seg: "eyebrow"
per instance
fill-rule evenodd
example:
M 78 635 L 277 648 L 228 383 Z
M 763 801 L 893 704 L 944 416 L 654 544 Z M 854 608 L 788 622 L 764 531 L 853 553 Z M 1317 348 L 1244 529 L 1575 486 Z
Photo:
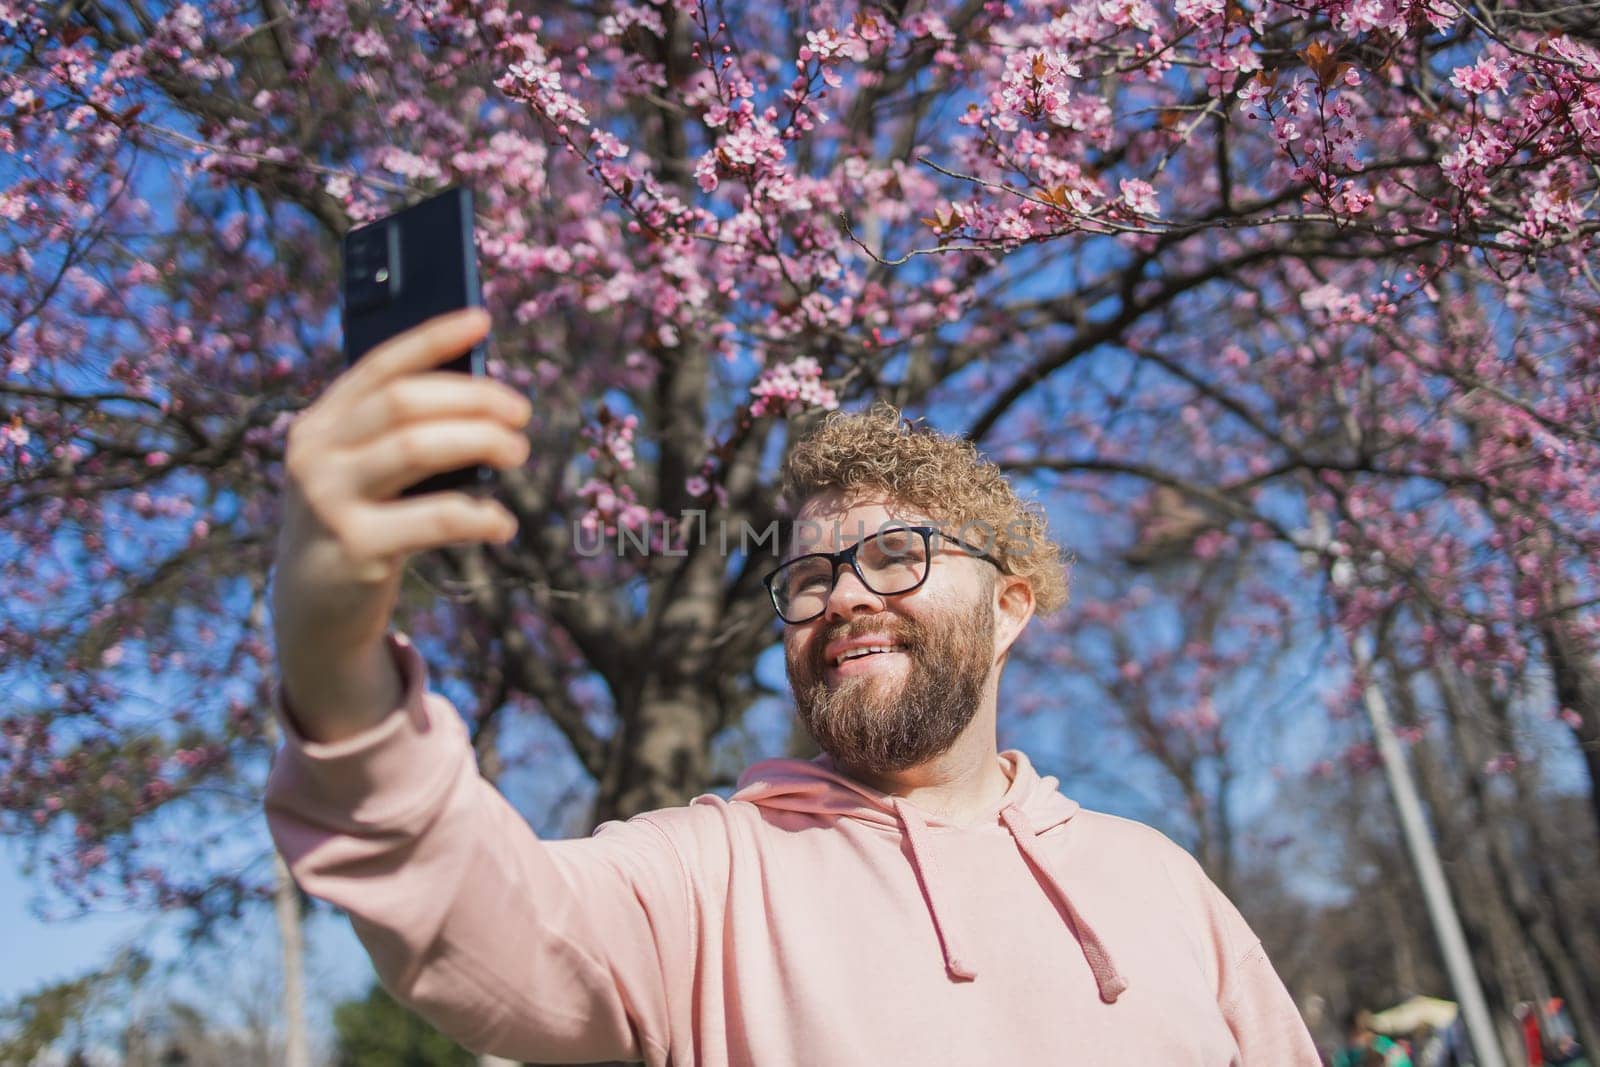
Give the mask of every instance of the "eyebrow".
M 893 529 L 904 527 L 926 526 L 942 528 L 942 523 L 931 518 L 914 518 L 897 516 L 875 525 L 866 525 L 856 524 L 862 532 L 849 544 L 854 544 L 880 533 Z M 805 555 L 830 553 L 840 551 L 850 546 L 848 544 L 835 549 L 822 548 L 820 544 L 810 545 L 801 550 L 798 544 L 792 542 L 780 557 L 783 562 Z M 813 521 L 812 525 L 819 525 L 836 530 L 849 531 L 852 527 L 840 523 L 820 524 Z M 800 525 L 799 520 L 792 520 L 791 528 Z

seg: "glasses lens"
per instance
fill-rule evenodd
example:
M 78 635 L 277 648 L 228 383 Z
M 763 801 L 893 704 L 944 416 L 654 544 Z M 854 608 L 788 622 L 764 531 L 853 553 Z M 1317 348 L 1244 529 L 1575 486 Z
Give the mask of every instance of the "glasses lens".
M 857 561 L 870 589 L 881 595 L 892 595 L 908 591 L 922 582 L 926 575 L 928 564 L 928 541 L 924 535 L 916 531 L 897 529 L 883 532 L 863 542 L 857 556 Z
M 780 616 L 789 621 L 804 619 L 821 613 L 832 587 L 832 568 L 829 560 L 822 557 L 803 557 L 785 565 L 774 575 L 772 586 Z

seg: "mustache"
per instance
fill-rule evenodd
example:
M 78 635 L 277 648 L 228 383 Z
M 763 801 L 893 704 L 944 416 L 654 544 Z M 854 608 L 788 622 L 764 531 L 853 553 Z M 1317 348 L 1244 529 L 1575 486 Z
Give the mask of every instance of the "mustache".
M 898 625 L 886 629 L 881 623 L 869 623 L 864 621 L 857 625 L 844 625 L 822 633 L 818 636 L 818 644 L 825 645 L 838 640 L 874 635 L 885 635 L 890 639 L 897 642 L 903 637 L 911 636 L 907 633 L 909 627 Z
M 829 644 L 836 641 L 869 636 L 885 636 L 892 643 L 904 646 L 909 651 L 920 647 L 923 643 L 923 627 L 913 621 L 901 620 L 887 626 L 883 620 L 861 619 L 839 624 L 827 630 L 819 632 L 812 645 L 809 658 L 815 665 L 824 666 L 825 650 Z

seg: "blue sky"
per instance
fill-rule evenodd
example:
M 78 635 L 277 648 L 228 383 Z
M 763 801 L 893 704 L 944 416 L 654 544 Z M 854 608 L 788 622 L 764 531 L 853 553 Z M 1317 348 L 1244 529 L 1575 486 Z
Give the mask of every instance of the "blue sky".
M 269 909 L 261 909 L 240 925 L 227 931 L 216 948 L 196 954 L 185 950 L 175 935 L 172 920 L 146 913 L 104 913 L 66 921 L 42 921 L 28 906 L 38 889 L 22 875 L 16 848 L 10 844 L 0 850 L 0 1004 L 50 984 L 74 978 L 107 964 L 123 945 L 135 944 L 171 965 L 170 975 L 159 970 L 125 1007 L 144 1018 L 169 997 L 204 1006 L 215 1024 L 225 1027 L 243 1025 L 243 1011 L 265 1005 L 270 1018 L 278 1019 L 279 960 L 277 936 Z M 306 931 L 306 1009 L 314 1050 L 332 1041 L 331 1011 L 338 1002 L 362 996 L 374 978 L 372 966 L 345 918 L 324 911 L 312 919 Z M 121 1030 L 122 1018 L 94 1018 L 98 1032 L 113 1034 Z M 255 963 L 241 967 L 241 958 Z
M 95 915 L 73 921 L 46 923 L 35 917 L 28 903 L 38 892 L 34 884 L 23 879 L 18 851 L 11 842 L 0 853 L 0 930 L 4 930 L 0 972 L 0 1002 L 7 1002 L 42 985 L 72 978 L 103 963 L 120 943 L 135 938 L 152 923 L 148 915 L 126 914 Z

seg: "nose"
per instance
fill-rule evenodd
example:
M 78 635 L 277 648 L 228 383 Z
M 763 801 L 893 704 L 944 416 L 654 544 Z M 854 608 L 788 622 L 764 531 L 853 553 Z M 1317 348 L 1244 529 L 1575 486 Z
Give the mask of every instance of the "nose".
M 825 605 L 824 619 L 830 621 L 844 620 L 855 614 L 882 610 L 884 605 L 882 598 L 868 589 L 850 566 L 842 563 L 838 568 L 836 580 Z

